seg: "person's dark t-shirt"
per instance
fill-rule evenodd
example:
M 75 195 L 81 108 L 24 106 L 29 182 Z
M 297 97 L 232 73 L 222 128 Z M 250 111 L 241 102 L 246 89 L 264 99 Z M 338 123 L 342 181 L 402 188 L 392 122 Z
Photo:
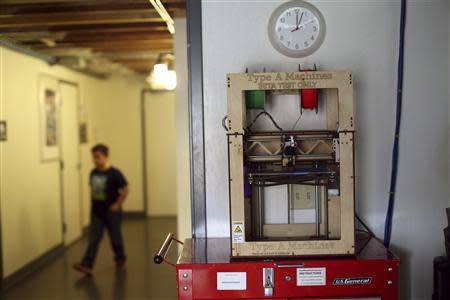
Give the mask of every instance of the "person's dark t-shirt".
M 93 211 L 100 213 L 108 211 L 109 207 L 116 201 L 119 196 L 119 190 L 124 187 L 128 184 L 126 179 L 119 169 L 111 167 L 104 171 L 96 169 L 92 170 L 90 177 L 91 194 L 92 206 Z

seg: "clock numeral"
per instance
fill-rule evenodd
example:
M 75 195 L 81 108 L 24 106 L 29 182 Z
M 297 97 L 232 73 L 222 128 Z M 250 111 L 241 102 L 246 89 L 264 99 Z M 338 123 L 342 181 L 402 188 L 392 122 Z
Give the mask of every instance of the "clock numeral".
M 289 40 L 287 43 L 288 48 L 290 46 L 291 42 Z
M 311 40 L 314 41 L 315 39 L 315 37 L 313 36 L 311 36 Z
M 299 49 L 299 45 L 297 44 L 295 44 L 295 48 L 298 49 Z
M 304 11 L 304 15 L 305 17 L 308 16 L 308 12 L 306 11 Z
M 280 37 L 280 41 L 283 41 L 284 40 L 284 36 L 282 34 Z
M 314 26 L 313 29 L 314 33 L 315 32 L 318 30 L 317 26 Z
M 286 14 L 287 17 L 290 17 L 291 15 L 291 11 L 288 11 Z
M 279 32 L 281 32 L 282 28 L 280 27 L 278 27 L 277 30 Z
M 310 46 L 309 45 L 309 44 L 306 40 L 304 43 L 305 48 L 306 47 Z
M 284 17 L 280 19 L 281 24 L 282 23 L 285 23 L 285 18 Z
M 295 9 L 295 13 L 298 14 L 299 14 L 300 10 L 301 9 L 296 8 L 298 9 Z

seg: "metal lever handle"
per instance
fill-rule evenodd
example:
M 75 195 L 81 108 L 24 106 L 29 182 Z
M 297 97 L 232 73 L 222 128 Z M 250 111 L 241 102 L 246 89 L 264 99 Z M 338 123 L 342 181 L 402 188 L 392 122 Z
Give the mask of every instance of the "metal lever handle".
M 165 258 L 168 252 L 173 241 L 175 241 L 181 244 L 183 244 L 183 243 L 175 238 L 173 233 L 169 233 L 166 237 L 158 252 L 154 256 L 153 260 L 155 264 L 160 264 L 163 262 L 165 262 L 175 267 L 175 264 L 172 263 L 166 260 Z
M 272 268 L 264 268 L 263 271 L 263 280 L 264 296 L 267 297 L 271 297 L 273 296 L 274 282 L 274 269 Z

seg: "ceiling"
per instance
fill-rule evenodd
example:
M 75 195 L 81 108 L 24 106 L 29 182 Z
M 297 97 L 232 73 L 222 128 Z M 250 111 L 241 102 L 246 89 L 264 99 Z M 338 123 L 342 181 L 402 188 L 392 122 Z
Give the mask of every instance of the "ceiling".
M 0 39 L 24 48 L 30 48 L 40 53 L 54 57 L 62 64 L 77 69 L 102 76 L 107 76 L 117 72 L 132 72 L 148 74 L 160 53 L 173 53 L 173 35 L 169 32 L 166 24 L 148 0 L 40 0 L 0 0 Z M 185 0 L 161 0 L 164 6 L 172 18 L 186 16 Z

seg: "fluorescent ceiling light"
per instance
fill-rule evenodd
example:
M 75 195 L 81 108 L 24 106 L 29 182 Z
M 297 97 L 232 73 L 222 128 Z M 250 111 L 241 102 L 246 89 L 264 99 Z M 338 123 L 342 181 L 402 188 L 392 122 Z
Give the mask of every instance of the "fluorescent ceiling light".
M 164 83 L 166 79 L 166 75 L 168 71 L 168 69 L 167 64 L 163 63 L 159 63 L 154 65 L 153 71 L 155 83 L 159 85 Z
M 149 0 L 152 5 L 158 13 L 162 19 L 166 22 L 168 30 L 171 34 L 175 34 L 174 21 L 167 11 L 164 6 L 161 2 L 160 0 Z
M 167 90 L 173 90 L 175 89 L 177 84 L 176 73 L 174 70 L 170 70 L 166 72 L 166 77 L 164 85 Z

